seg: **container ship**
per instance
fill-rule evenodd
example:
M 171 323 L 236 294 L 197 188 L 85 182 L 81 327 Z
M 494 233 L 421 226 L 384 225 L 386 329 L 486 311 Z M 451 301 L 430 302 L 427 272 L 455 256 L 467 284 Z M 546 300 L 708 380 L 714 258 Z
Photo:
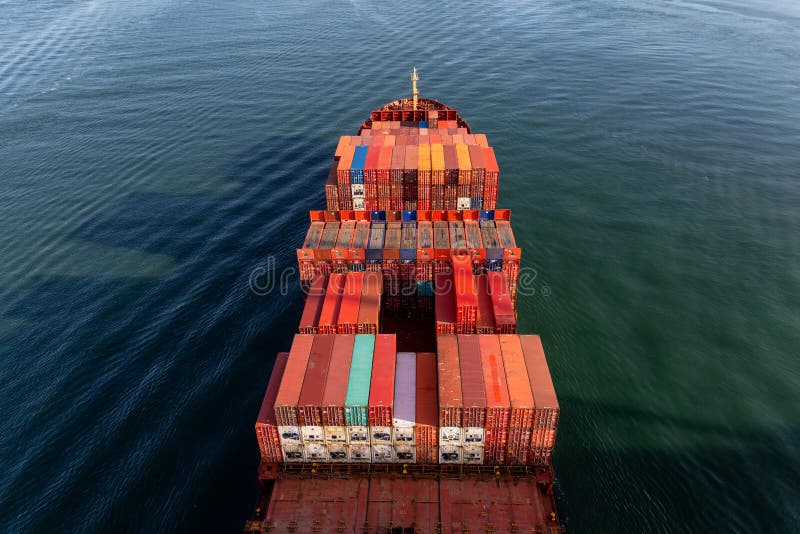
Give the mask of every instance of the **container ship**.
M 372 112 L 354 134 L 340 137 L 325 185 L 326 209 L 311 211 L 305 240 L 296 252 L 305 305 L 290 348 L 278 354 L 254 429 L 261 454 L 258 476 L 261 492 L 253 517 L 243 528 L 247 533 L 563 533 L 553 496 L 554 476 L 551 462 L 560 410 L 540 337 L 517 332 L 516 304 L 521 256 L 511 225 L 511 211 L 497 208 L 499 169 L 495 153 L 484 134 L 474 132 L 457 111 L 435 100 L 419 98 L 414 68 L 411 98 L 398 99 Z

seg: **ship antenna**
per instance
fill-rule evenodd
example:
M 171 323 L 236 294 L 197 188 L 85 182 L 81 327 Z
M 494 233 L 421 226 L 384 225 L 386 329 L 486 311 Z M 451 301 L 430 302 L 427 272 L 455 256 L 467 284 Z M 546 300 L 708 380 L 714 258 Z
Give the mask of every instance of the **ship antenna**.
M 413 106 L 413 110 L 417 111 L 418 100 L 418 96 L 417 81 L 419 80 L 419 76 L 417 74 L 416 67 L 413 67 L 413 72 L 411 77 L 412 85 Z

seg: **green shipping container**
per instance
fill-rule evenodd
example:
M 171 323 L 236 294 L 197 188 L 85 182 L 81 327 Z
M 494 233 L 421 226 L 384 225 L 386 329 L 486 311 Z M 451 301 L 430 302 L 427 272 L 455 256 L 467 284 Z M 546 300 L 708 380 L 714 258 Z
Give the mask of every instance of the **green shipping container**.
M 357 334 L 355 338 L 351 366 L 345 403 L 345 421 L 348 426 L 368 426 L 368 406 L 374 349 L 375 335 L 371 334 Z

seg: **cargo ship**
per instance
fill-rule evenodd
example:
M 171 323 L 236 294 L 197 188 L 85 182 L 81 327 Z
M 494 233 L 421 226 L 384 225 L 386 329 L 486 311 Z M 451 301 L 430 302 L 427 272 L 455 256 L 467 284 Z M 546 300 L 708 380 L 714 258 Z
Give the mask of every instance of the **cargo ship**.
M 540 337 L 517 332 L 516 304 L 522 251 L 516 244 L 509 210 L 496 208 L 500 172 L 495 154 L 485 134 L 475 133 L 457 111 L 436 100 L 418 97 L 417 70 L 413 69 L 411 98 L 397 99 L 372 112 L 353 135 L 340 136 L 325 184 L 326 210 L 311 210 L 305 240 L 296 252 L 305 304 L 290 348 L 278 354 L 254 429 L 261 456 L 258 476 L 261 492 L 253 517 L 243 527 L 247 533 L 505 533 L 563 532 L 555 504 L 552 456 L 560 410 Z

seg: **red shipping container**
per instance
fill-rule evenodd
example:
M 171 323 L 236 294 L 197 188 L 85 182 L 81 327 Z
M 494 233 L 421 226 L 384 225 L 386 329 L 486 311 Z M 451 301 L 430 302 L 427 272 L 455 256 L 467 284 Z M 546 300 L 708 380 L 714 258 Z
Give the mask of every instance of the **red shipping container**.
M 500 271 L 487 272 L 488 285 L 494 313 L 495 325 L 497 333 L 504 334 L 512 334 L 516 332 L 516 316 L 508 289 L 505 272 Z
M 459 170 L 457 153 L 455 146 L 449 145 L 443 146 L 445 165 L 445 185 L 450 186 L 447 190 L 455 189 L 458 183 L 458 172 Z M 445 209 L 456 209 L 456 206 L 446 206 Z
M 380 307 L 383 283 L 381 273 L 372 271 L 369 271 L 364 273 L 360 306 L 358 316 L 358 333 L 363 334 L 377 334 L 380 329 Z
M 298 401 L 298 421 L 301 426 L 321 426 L 321 411 L 322 399 L 335 337 L 331 335 L 316 335 L 312 345 L 300 395 Z
M 500 464 L 505 463 L 505 451 L 507 443 L 507 435 L 510 417 L 510 402 L 505 369 L 502 356 L 499 337 L 490 335 L 480 335 L 478 339 L 481 352 L 481 366 L 484 377 L 485 392 L 487 403 L 485 464 Z
M 371 426 L 392 427 L 396 358 L 396 338 L 394 334 L 378 334 L 375 339 L 373 363 L 368 406 L 369 422 Z
M 476 145 L 471 145 L 469 148 L 469 152 L 472 168 L 472 183 L 470 193 L 470 198 L 475 198 L 482 199 L 484 194 L 485 178 L 485 169 L 481 147 Z
M 530 450 L 530 435 L 533 422 L 534 401 L 519 337 L 515 335 L 499 335 L 499 339 L 505 368 L 511 406 L 509 429 L 509 440 L 507 452 L 507 462 L 514 464 L 526 464 Z
M 471 258 L 467 255 L 454 255 L 452 260 L 453 264 L 456 307 L 456 332 L 465 334 L 474 333 L 477 315 L 477 294 L 475 280 L 473 275 Z
M 344 149 L 350 145 L 350 136 L 341 136 L 338 143 L 335 151 L 334 158 L 337 160 L 343 155 Z
M 329 369 L 322 400 L 322 426 L 345 426 L 344 406 L 346 397 L 355 336 L 351 335 L 337 335 L 334 340 Z
M 337 333 L 337 325 L 346 275 L 335 273 L 330 275 L 325 297 L 320 315 L 318 327 L 318 332 L 322 334 L 333 334 Z
M 499 173 L 499 169 L 494 151 L 491 147 L 486 147 L 482 152 L 485 169 L 484 203 L 483 208 L 487 210 L 492 209 L 496 209 L 496 204 L 498 192 Z
M 450 273 L 434 273 L 434 280 L 435 310 L 436 328 L 437 334 L 456 334 L 456 313 L 453 278 Z
M 418 353 L 416 368 L 416 399 L 415 422 L 415 441 L 417 449 L 417 463 L 438 463 L 438 404 L 437 367 L 436 354 L 430 353 Z
M 262 460 L 266 462 L 278 462 L 282 460 L 283 456 L 277 428 L 278 424 L 275 414 L 275 402 L 280 384 L 287 362 L 289 354 L 282 351 L 277 356 L 255 425 L 255 430 Z
M 331 167 L 325 184 L 325 188 L 326 206 L 328 210 L 339 210 L 339 202 L 337 174 L 337 166 L 335 162 Z
M 531 443 L 531 453 L 529 457 L 529 462 L 535 465 L 550 465 L 560 413 L 560 409 L 540 337 L 533 335 L 523 335 L 519 336 L 525 359 L 530 382 L 533 392 L 535 408 L 533 435 Z
M 294 338 L 287 362 L 275 402 L 275 413 L 278 426 L 299 426 L 297 407 L 309 358 L 315 335 L 297 334 Z
M 476 323 L 476 334 L 496 334 L 493 306 L 491 298 L 489 294 L 488 281 L 486 274 L 476 276 L 476 281 L 478 300 L 478 309 Z
M 324 275 L 315 275 L 309 288 L 307 297 L 299 325 L 299 333 L 310 334 L 316 334 L 320 315 L 325 297 L 325 291 L 327 283 L 327 277 Z
M 370 145 L 368 150 L 364 166 L 364 184 L 377 184 L 377 171 L 379 158 L 382 146 Z
M 349 272 L 345 275 L 346 279 L 337 321 L 337 333 L 344 334 L 356 334 L 358 329 L 359 312 L 364 278 L 364 272 Z
M 377 177 L 379 204 L 381 200 L 388 201 L 391 196 L 391 178 L 392 158 L 393 146 L 382 146 L 379 157 L 377 167 Z M 390 208 L 378 207 L 383 211 Z
M 486 398 L 479 341 L 477 335 L 458 335 L 458 345 L 460 369 L 462 386 L 463 418 L 463 427 L 484 427 L 486 422 Z M 480 442 L 475 441 L 471 444 L 483 445 L 482 435 Z
M 341 157 L 338 162 L 337 169 L 337 179 L 339 184 L 347 184 L 349 187 L 350 181 L 350 170 L 355 151 L 355 146 L 348 146 L 343 149 Z M 354 136 L 351 140 L 356 139 Z
M 456 335 L 437 335 L 437 355 L 439 406 L 439 427 L 462 427 L 463 404 L 458 345 Z

